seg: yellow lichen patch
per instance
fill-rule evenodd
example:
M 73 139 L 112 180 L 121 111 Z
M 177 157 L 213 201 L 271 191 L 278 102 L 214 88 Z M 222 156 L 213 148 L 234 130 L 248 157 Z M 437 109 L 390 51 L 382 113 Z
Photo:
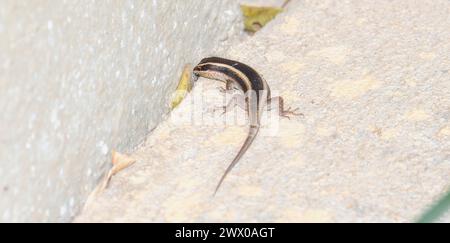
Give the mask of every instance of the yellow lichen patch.
M 338 98 L 346 98 L 351 99 L 359 97 L 372 90 L 378 89 L 382 83 L 378 80 L 371 76 L 367 76 L 363 78 L 356 80 L 345 80 L 336 82 L 328 86 L 328 88 L 331 92 L 331 96 Z
M 289 208 L 284 210 L 280 216 L 276 221 L 278 222 L 293 223 L 297 222 L 298 223 L 308 222 L 311 223 L 320 223 L 331 222 L 333 217 L 330 213 L 324 210 L 315 210 L 311 209 L 311 210 L 302 211 L 296 208 Z
M 306 131 L 304 125 L 297 122 L 289 121 L 284 121 L 282 120 L 280 129 L 279 130 L 278 134 L 281 144 L 286 147 L 291 148 L 296 148 L 302 145 L 304 141 L 304 135 Z
M 422 109 L 413 109 L 415 110 L 411 110 L 405 113 L 405 119 L 409 120 L 410 121 L 423 121 L 427 120 L 431 118 L 431 115 L 426 111 Z
M 300 22 L 298 18 L 296 17 L 287 17 L 286 16 L 285 21 L 280 27 L 281 32 L 282 32 L 285 34 L 295 34 L 298 30 L 300 27 Z
M 305 65 L 304 63 L 293 60 L 289 61 L 287 61 L 283 62 L 280 66 L 281 71 L 285 72 L 292 75 L 294 74 L 298 74 L 302 69 Z
M 450 136 L 450 125 L 448 125 L 444 127 L 439 130 L 438 135 L 438 136 L 442 137 L 446 137 Z
M 334 47 L 329 47 L 308 53 L 309 58 L 310 57 L 317 57 L 326 59 L 328 61 L 333 63 L 337 65 L 341 65 L 345 63 L 347 59 L 349 51 L 349 49 L 343 46 L 332 46 Z
M 263 191 L 261 187 L 255 186 L 241 186 L 240 188 L 239 186 L 238 194 L 243 196 L 252 197 L 258 197 L 263 196 Z

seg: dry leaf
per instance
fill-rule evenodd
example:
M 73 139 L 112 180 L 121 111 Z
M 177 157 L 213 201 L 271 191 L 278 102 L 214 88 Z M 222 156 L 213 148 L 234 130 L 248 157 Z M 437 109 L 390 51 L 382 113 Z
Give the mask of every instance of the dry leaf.
M 97 192 L 98 193 L 104 191 L 107 187 L 112 177 L 113 176 L 124 169 L 135 163 L 136 161 L 135 159 L 127 155 L 125 155 L 113 150 L 112 153 L 112 162 L 113 166 L 108 173 L 105 178 L 103 182 Z
M 274 19 L 277 15 L 283 11 L 283 8 L 275 7 L 259 7 L 255 6 L 241 5 L 241 10 L 244 16 L 244 24 L 245 30 L 252 33 L 256 32 L 266 25 L 269 22 Z
M 135 163 L 136 161 L 135 159 L 127 155 L 122 154 L 117 152 L 113 150 L 112 153 L 112 162 L 113 166 L 109 171 L 107 175 L 104 178 L 101 184 L 99 184 L 89 196 L 87 200 L 83 209 L 83 212 L 90 205 L 97 196 L 99 194 L 103 192 L 107 187 L 112 177 L 113 176 L 119 172 Z
M 184 68 L 176 90 L 171 101 L 170 107 L 173 109 L 177 107 L 182 101 L 185 97 L 192 89 L 193 86 L 192 81 L 192 65 L 190 64 L 186 64 Z
M 111 169 L 112 173 L 112 175 L 114 175 L 124 169 L 136 162 L 137 161 L 133 158 L 127 155 L 122 154 L 115 151 L 113 151 L 112 154 L 112 158 L 113 168 Z

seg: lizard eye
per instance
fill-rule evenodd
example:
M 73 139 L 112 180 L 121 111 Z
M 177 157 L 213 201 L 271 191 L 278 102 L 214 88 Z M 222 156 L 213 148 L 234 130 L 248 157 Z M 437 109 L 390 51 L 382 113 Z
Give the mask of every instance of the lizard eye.
M 197 66 L 194 68 L 194 72 L 197 72 L 202 71 L 202 66 Z
M 204 67 L 200 65 L 196 66 L 193 70 L 193 74 L 196 76 L 200 76 L 202 71 L 204 71 Z

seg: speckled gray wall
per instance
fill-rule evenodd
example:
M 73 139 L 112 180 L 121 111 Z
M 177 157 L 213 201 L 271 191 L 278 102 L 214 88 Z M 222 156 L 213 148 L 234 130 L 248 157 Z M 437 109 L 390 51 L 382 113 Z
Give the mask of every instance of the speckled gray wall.
M 100 1 L 2 0 L 0 6 L 0 222 L 35 221 L 69 221 L 79 210 L 83 202 L 110 164 L 110 151 L 114 149 L 124 152 L 131 150 L 143 140 L 150 129 L 157 125 L 163 113 L 167 112 L 168 93 L 175 87 L 184 63 L 196 61 L 230 35 L 238 32 L 239 14 L 236 1 L 228 0 L 214 1 L 206 0 L 170 1 L 104 0 Z

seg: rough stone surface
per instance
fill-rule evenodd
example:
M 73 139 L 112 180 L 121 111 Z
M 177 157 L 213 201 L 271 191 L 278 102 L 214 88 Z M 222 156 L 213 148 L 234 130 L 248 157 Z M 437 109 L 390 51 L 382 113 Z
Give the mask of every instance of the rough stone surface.
M 213 118 L 222 119 L 210 110 L 224 102 L 216 88 L 222 84 L 202 79 L 192 93 L 172 115 L 172 119 L 163 123 L 151 134 L 143 147 L 132 155 L 138 160 L 136 164 L 114 177 L 109 189 L 95 199 L 78 218 L 76 222 L 115 222 L 119 221 L 160 222 L 225 222 L 234 221 L 257 222 L 407 222 L 412 221 L 449 186 L 450 158 L 450 2 L 445 0 L 421 1 L 368 1 L 311 0 L 307 1 L 293 1 L 287 13 L 283 14 L 248 41 L 227 51 L 224 56 L 246 62 L 261 72 L 268 81 L 274 91 L 282 95 L 288 105 L 300 108 L 304 115 L 290 120 L 280 119 L 278 132 L 263 131 L 248 152 L 227 178 L 216 196 L 212 195 L 217 182 L 245 138 L 247 129 L 245 125 L 205 122 Z M 192 101 L 204 93 L 212 94 L 202 105 Z M 236 109 L 234 115 L 244 116 L 244 111 Z
M 30 1 L 2 0 L 0 6 L 0 222 L 31 221 L 69 221 L 78 210 L 101 176 L 110 165 L 110 151 L 114 149 L 125 152 L 142 142 L 150 130 L 160 122 L 163 113 L 168 111 L 168 94 L 176 87 L 183 65 L 187 62 L 195 62 L 209 51 L 240 30 L 240 20 L 238 6 L 235 1 L 209 1 L 205 0 L 167 1 L 104 0 L 100 1 Z

